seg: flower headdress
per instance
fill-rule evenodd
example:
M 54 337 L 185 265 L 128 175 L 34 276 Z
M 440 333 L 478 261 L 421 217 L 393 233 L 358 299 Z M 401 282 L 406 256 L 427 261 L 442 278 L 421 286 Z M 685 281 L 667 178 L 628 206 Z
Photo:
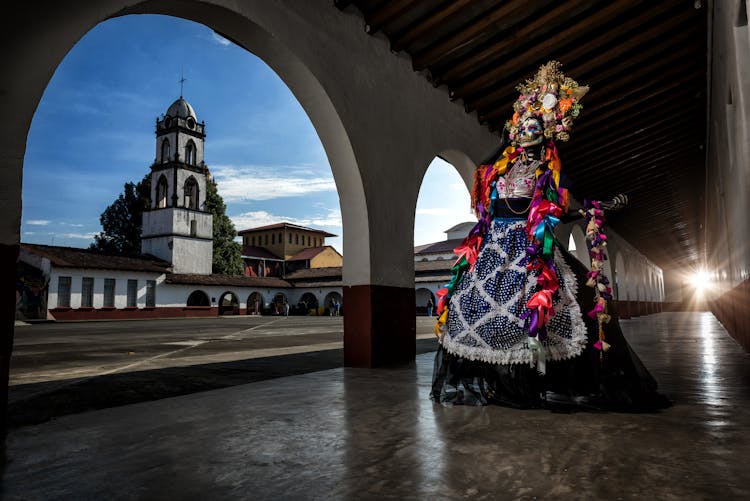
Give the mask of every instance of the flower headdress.
M 579 86 L 577 82 L 571 78 L 564 75 L 561 70 L 561 63 L 557 61 L 550 61 L 540 67 L 533 79 L 528 80 L 515 88 L 521 93 L 514 105 L 514 116 L 505 124 L 512 144 L 516 147 L 519 136 L 519 127 L 525 119 L 532 117 L 541 119 L 544 126 L 544 135 L 546 139 L 553 140 L 567 141 L 575 118 L 579 115 L 581 108 L 580 101 L 589 88 L 585 86 Z

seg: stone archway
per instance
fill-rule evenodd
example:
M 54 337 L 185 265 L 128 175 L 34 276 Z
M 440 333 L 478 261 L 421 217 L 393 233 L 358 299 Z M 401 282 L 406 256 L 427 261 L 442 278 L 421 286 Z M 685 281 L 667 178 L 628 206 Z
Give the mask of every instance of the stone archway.
M 328 310 L 328 314 L 331 316 L 340 316 L 343 311 L 343 299 L 340 293 L 334 291 L 327 294 L 322 305 Z
M 247 298 L 246 313 L 248 315 L 261 315 L 264 307 L 264 301 L 263 297 L 261 293 L 256 291 L 251 293 Z
M 301 297 L 298 304 L 301 313 L 307 315 L 311 314 L 316 315 L 318 314 L 318 300 L 316 296 L 311 292 L 305 292 Z
M 312 2 L 283 2 L 215 0 L 210 2 L 198 0 L 113 0 L 95 3 L 47 2 L 16 2 L 8 12 L 1 46 L 8 76 L 0 100 L 8 126 L 0 139 L 0 206 L 5 216 L 0 222 L 0 262 L 11 269 L 19 254 L 23 160 L 29 127 L 45 88 L 62 59 L 89 30 L 109 18 L 132 14 L 159 14 L 175 16 L 204 24 L 260 57 L 279 75 L 305 110 L 318 133 L 330 163 L 340 201 L 344 241 L 343 292 L 350 314 L 345 319 L 345 365 L 372 367 L 412 361 L 415 357 L 413 287 L 413 243 L 404 236 L 413 234 L 413 203 L 418 191 L 423 165 L 438 151 L 453 149 L 482 156 L 496 147 L 498 137 L 444 97 L 444 90 L 433 88 L 403 60 L 393 57 L 382 43 L 363 32 L 360 23 L 321 0 Z M 8 367 L 12 348 L 14 312 L 13 304 L 14 284 L 10 277 L 0 287 L 8 299 L 0 317 L 3 338 L 0 365 Z M 421 126 L 431 117 L 440 119 L 442 126 L 429 128 Z M 374 311 L 382 304 L 390 305 L 388 316 Z
M 432 310 L 432 315 L 434 315 L 436 302 L 435 295 L 428 289 L 423 287 L 415 289 L 416 313 L 418 315 L 430 315 L 430 310 Z
M 203 307 L 210 307 L 211 305 L 209 296 L 205 292 L 201 290 L 194 290 L 188 297 L 186 303 L 188 307 L 194 307 L 198 306 Z
M 220 296 L 219 303 L 219 309 L 218 313 L 221 317 L 221 315 L 236 315 L 240 313 L 240 305 L 238 296 L 234 292 L 226 291 Z

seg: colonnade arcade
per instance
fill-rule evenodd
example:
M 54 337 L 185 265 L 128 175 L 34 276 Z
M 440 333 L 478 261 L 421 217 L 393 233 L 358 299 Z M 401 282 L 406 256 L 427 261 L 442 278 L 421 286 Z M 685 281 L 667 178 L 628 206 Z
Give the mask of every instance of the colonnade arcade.
M 17 5 L 14 20 L 4 32 L 3 61 L 8 78 L 0 95 L 0 106 L 5 112 L 6 133 L 0 136 L 0 208 L 5 216 L 0 222 L 0 260 L 6 269 L 14 268 L 19 249 L 21 212 L 21 190 L 26 139 L 35 110 L 54 71 L 73 46 L 96 25 L 112 17 L 134 14 L 164 14 L 204 24 L 259 57 L 281 77 L 308 115 L 324 146 L 338 191 L 343 222 L 343 283 L 345 363 L 349 366 L 372 367 L 411 361 L 415 356 L 415 299 L 413 244 L 415 207 L 420 185 L 430 162 L 437 154 L 455 167 L 469 188 L 476 161 L 495 149 L 499 138 L 484 127 L 458 103 L 449 101 L 445 88 L 435 88 L 413 69 L 406 59 L 393 57 L 387 43 L 364 33 L 360 16 L 333 8 L 329 0 L 267 2 L 262 0 L 150 1 L 108 0 L 88 3 L 33 1 Z M 13 285 L 8 277 L 2 284 L 2 371 L 6 387 L 13 334 Z M 623 257 L 625 275 L 641 266 Z M 625 279 L 628 294 L 639 294 L 635 283 Z M 235 298 L 244 307 L 251 299 Z

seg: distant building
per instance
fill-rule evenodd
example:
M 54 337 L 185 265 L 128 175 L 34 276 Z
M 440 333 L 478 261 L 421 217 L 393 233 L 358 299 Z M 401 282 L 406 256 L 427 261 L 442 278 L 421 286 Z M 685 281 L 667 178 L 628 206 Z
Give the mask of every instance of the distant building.
M 243 230 L 238 232 L 243 242 L 243 258 L 245 265 L 245 274 L 249 276 L 265 276 L 284 277 L 289 273 L 300 269 L 341 267 L 343 263 L 343 257 L 332 247 L 325 244 L 325 238 L 337 236 L 324 231 L 284 222 L 265 226 Z

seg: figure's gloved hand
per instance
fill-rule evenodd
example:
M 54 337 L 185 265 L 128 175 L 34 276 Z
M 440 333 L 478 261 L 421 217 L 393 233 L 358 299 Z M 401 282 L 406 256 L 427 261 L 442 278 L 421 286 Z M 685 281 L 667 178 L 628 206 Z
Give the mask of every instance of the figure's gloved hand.
M 601 208 L 609 212 L 615 212 L 623 209 L 628 206 L 629 202 L 627 195 L 623 194 L 617 194 L 611 201 L 601 202 Z

